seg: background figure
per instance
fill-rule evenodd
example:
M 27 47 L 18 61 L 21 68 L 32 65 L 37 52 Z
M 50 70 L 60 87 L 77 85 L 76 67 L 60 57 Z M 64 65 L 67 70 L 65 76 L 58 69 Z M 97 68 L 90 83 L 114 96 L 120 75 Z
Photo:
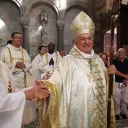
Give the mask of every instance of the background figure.
M 59 52 L 59 54 L 61 55 L 62 59 L 65 55 L 64 49 L 61 49 Z
M 3 47 L 1 54 L 0 52 L 0 57 L 1 61 L 8 65 L 8 66 L 10 69 L 14 77 L 14 81 L 17 88 L 18 89 L 20 90 L 29 86 L 31 86 L 31 82 L 32 70 L 31 60 L 29 56 L 29 55 L 26 50 L 21 47 L 23 37 L 22 33 L 18 32 L 15 32 L 11 34 L 12 42 L 13 43 L 9 44 L 4 48 Z
M 125 56 L 125 49 L 121 48 L 118 51 L 118 57 L 113 60 L 113 63 L 117 69 L 117 71 L 115 77 L 114 95 L 115 108 L 116 114 L 116 119 L 119 120 L 120 118 L 120 114 L 124 120 L 125 119 L 127 118 L 126 113 L 126 111 L 128 103 L 128 87 L 126 82 L 128 81 L 128 60 Z
M 48 51 L 43 57 L 42 55 L 42 60 L 39 64 L 38 67 L 41 73 L 41 77 L 42 76 L 41 78 L 47 78 L 49 76 L 53 73 L 54 69 L 58 68 L 57 67 L 57 66 L 62 59 L 62 58 L 58 52 L 56 51 L 55 50 L 55 44 L 51 42 L 51 43 L 48 44 Z
M 107 53 L 102 52 L 100 55 L 100 57 L 103 61 L 106 67 L 108 67 L 108 57 Z
M 18 32 L 15 32 L 11 34 L 11 37 L 12 43 L 7 45 L 7 46 L 2 49 L 0 56 L 0 60 L 6 64 L 10 69 L 14 79 L 14 85 L 16 86 L 16 90 L 19 91 L 24 89 L 24 88 L 32 86 L 31 83 L 32 73 L 32 69 L 31 60 L 29 56 L 29 55 L 26 50 L 21 47 L 23 37 L 22 33 Z M 36 104 L 32 101 L 27 101 L 26 104 L 24 111 L 23 120 L 23 124 L 27 124 L 33 121 L 36 117 Z M 29 115 L 29 119 L 28 117 Z M 30 113 L 32 114 L 29 114 Z
M 39 46 L 38 49 L 39 54 L 33 59 L 32 64 L 32 73 L 33 71 L 32 76 L 33 80 L 32 78 L 33 81 L 38 80 L 42 79 L 41 78 L 41 73 L 38 68 L 39 63 L 42 61 L 42 56 L 47 53 L 47 46 L 46 46 L 42 44 L 42 45 Z
M 114 58 L 115 60 L 118 56 L 118 53 L 114 54 L 113 60 Z
M 47 53 L 47 46 L 42 44 L 42 46 L 41 44 L 38 48 L 38 51 L 40 55 L 41 56 L 42 56 Z
M 17 91 L 14 89 L 16 89 L 14 85 L 13 77 L 7 65 L 1 61 L 0 62 L 0 95 L 1 97 L 5 97 L 8 93 L 11 93 Z M 10 87 L 11 91 L 8 90 Z

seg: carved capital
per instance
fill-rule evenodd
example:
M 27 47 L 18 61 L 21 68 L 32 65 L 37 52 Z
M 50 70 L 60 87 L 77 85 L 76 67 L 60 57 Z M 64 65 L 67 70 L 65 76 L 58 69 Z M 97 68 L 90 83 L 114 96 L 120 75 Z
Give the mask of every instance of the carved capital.
M 29 26 L 29 22 L 30 22 L 29 18 L 23 18 L 25 17 L 21 18 L 20 17 L 20 21 L 23 27 L 24 28 L 28 28 Z
M 65 24 L 65 21 L 57 21 L 57 24 L 59 29 L 63 29 Z

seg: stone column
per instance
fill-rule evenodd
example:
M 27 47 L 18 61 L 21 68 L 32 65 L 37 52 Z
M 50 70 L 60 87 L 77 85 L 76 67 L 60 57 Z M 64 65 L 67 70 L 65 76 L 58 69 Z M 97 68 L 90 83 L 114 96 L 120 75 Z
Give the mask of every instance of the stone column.
M 63 41 L 63 37 L 64 35 L 63 34 L 65 22 L 63 21 L 57 21 L 58 29 L 58 37 L 57 50 L 63 49 L 64 47 Z
M 27 18 L 20 18 L 21 23 L 23 30 L 23 45 L 22 45 L 25 50 L 27 50 L 28 53 L 30 53 L 30 47 L 29 40 L 29 36 L 28 32 L 29 22 L 30 20 Z

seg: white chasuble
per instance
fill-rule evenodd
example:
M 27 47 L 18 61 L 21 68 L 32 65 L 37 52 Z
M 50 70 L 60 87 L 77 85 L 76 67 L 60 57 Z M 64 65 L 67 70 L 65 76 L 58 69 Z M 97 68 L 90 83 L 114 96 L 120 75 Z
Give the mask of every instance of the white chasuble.
M 15 92 L 16 91 L 16 87 L 14 85 L 13 77 L 7 65 L 1 61 L 0 62 L 0 81 L 1 79 L 0 84 L 1 82 L 0 91 L 1 91 L 0 95 L 2 96 L 2 92 L 4 97 L 6 95 L 10 92 L 9 91 L 8 89 L 10 85 L 11 91 L 11 92 Z M 6 91 L 3 90 L 7 89 L 6 90 Z
M 23 91 L 19 91 L 21 92 L 11 93 L 4 97 L 1 97 L 1 94 L 0 97 L 0 128 L 21 128 L 23 114 L 25 103 L 25 95 Z
M 45 79 L 47 77 L 48 73 L 52 74 L 53 72 L 57 67 L 59 63 L 62 59 L 62 58 L 59 54 L 58 52 L 55 52 L 52 54 L 47 53 L 42 56 L 42 60 L 38 65 L 38 69 L 40 70 L 41 74 L 41 79 Z M 52 66 L 49 65 L 49 63 L 51 59 L 52 58 L 54 62 L 54 65 Z
M 9 44 L 4 48 L 3 48 L 1 53 L 0 56 L 1 61 L 8 65 L 8 66 L 10 69 L 14 77 L 15 86 L 17 87 L 17 90 L 20 90 L 26 87 L 27 87 L 31 86 L 31 82 L 32 70 L 31 60 L 26 50 L 25 51 L 22 47 L 18 48 L 14 47 L 10 44 Z M 25 67 L 26 68 L 22 69 L 15 68 L 16 64 L 16 62 L 24 62 L 25 66 Z
M 12 93 L 8 94 L 9 93 L 8 90 L 8 86 L 11 86 L 11 91 L 14 92 L 15 90 L 15 88 L 10 71 L 6 64 L 0 61 L 0 128 L 21 128 L 21 126 L 23 114 L 25 103 L 25 96 L 23 92 Z
M 39 54 L 33 59 L 32 64 L 32 79 L 33 81 L 38 80 L 42 79 L 41 78 L 41 73 L 39 69 L 38 68 L 39 63 L 42 61 L 42 56 Z
M 90 54 L 85 54 L 81 52 L 74 46 L 70 52 L 70 54 L 65 57 L 59 64 L 57 69 L 55 70 L 53 75 L 51 76 L 49 80 L 42 80 L 49 89 L 50 93 L 49 104 L 48 102 L 48 107 L 46 110 L 46 103 L 42 101 L 38 102 L 39 107 L 40 117 L 41 128 L 44 128 L 42 121 L 48 116 L 50 121 L 51 128 L 107 128 L 107 85 L 108 87 L 107 82 L 108 82 L 107 77 L 107 71 L 105 67 L 103 62 L 98 55 L 95 54 L 93 50 L 92 50 Z M 115 128 L 115 122 L 112 122 L 111 128 Z M 114 117 L 115 115 L 113 114 L 112 118 L 112 121 L 115 121 Z M 115 113 L 114 112 L 114 108 L 112 108 L 112 113 Z M 45 109 L 46 111 L 43 110 Z
M 32 69 L 31 60 L 26 50 L 25 51 L 22 47 L 18 48 L 14 47 L 10 44 L 9 44 L 4 48 L 3 48 L 1 53 L 0 56 L 1 61 L 2 61 L 7 64 L 10 69 L 14 79 L 14 84 L 16 87 L 16 91 L 19 91 L 25 89 L 23 88 L 31 87 L 32 85 L 32 79 L 31 81 L 32 75 Z M 36 103 L 32 101 L 26 101 L 23 117 L 23 124 L 27 124 L 31 123 L 35 118 L 36 120 Z M 26 68 L 22 69 L 15 68 L 16 64 L 16 62 L 24 62 L 25 66 L 25 67 Z

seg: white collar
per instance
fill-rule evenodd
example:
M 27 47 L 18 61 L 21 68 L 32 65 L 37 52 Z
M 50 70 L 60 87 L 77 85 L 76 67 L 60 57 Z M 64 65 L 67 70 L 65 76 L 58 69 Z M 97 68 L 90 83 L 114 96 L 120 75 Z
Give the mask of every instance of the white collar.
M 52 54 L 48 53 L 48 56 L 53 57 L 55 57 L 57 53 L 55 52 Z
M 10 44 L 8 44 L 7 47 L 10 47 L 8 48 L 12 49 L 16 51 L 20 51 L 22 47 L 21 46 L 18 48 L 15 47 Z
M 79 50 L 75 44 L 74 47 L 84 58 L 93 58 L 94 54 L 94 51 L 93 48 L 89 54 L 87 54 Z

